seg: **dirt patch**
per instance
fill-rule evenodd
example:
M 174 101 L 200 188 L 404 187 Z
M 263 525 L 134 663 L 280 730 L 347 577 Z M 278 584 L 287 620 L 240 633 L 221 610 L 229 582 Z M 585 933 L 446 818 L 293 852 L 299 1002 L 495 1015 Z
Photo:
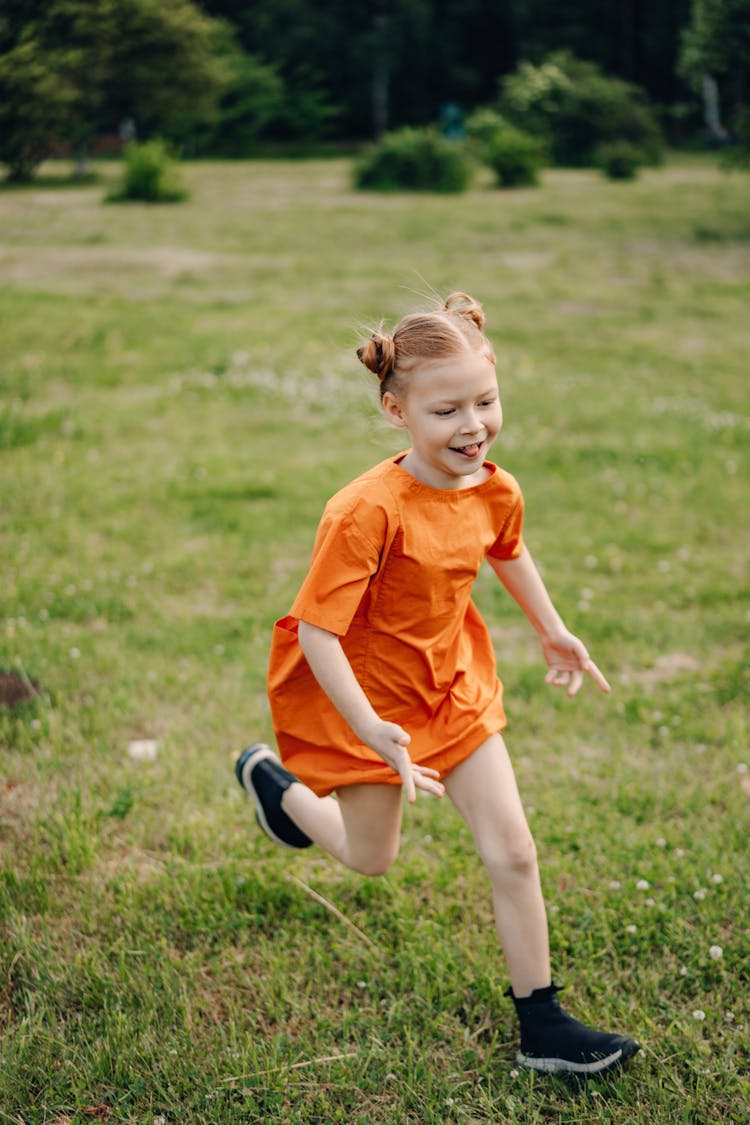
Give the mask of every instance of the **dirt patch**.
M 645 669 L 624 671 L 621 676 L 621 682 L 627 684 L 637 684 L 652 687 L 662 683 L 672 681 L 685 676 L 694 676 L 701 668 L 700 662 L 688 653 L 679 651 L 663 654 L 657 658 L 652 667 Z
M 187 272 L 203 273 L 227 262 L 234 263 L 235 259 L 231 256 L 182 247 L 160 246 L 156 247 L 88 246 L 84 247 L 29 247 L 6 249 L 0 256 L 0 265 L 6 281 L 23 282 L 44 280 L 45 284 L 58 278 L 70 279 L 71 275 L 95 275 L 110 276 L 118 270 L 139 271 L 146 273 L 155 273 L 163 278 L 172 279 Z
M 17 674 L 0 671 L 0 706 L 13 707 L 40 694 L 40 686 L 37 682 L 26 679 Z

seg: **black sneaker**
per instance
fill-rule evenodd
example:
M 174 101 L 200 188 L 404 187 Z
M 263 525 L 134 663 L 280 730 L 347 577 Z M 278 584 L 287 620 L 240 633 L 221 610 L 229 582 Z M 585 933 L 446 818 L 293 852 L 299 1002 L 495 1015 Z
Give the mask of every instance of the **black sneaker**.
M 283 794 L 297 779 L 282 766 L 277 756 L 267 744 L 257 743 L 244 750 L 236 763 L 235 770 L 238 781 L 244 790 L 254 798 L 256 806 L 256 818 L 263 831 L 274 841 L 290 848 L 307 848 L 314 842 L 297 827 L 282 809 L 281 800 Z
M 517 1063 L 525 1068 L 550 1073 L 564 1072 L 585 1075 L 598 1074 L 623 1063 L 634 1056 L 640 1048 L 638 1043 L 622 1035 L 597 1031 L 577 1021 L 561 1008 L 555 992 L 560 990 L 554 984 L 546 988 L 534 990 L 529 997 L 517 999 L 509 988 L 506 994 L 513 998 L 521 1026 L 521 1046 L 516 1058 Z

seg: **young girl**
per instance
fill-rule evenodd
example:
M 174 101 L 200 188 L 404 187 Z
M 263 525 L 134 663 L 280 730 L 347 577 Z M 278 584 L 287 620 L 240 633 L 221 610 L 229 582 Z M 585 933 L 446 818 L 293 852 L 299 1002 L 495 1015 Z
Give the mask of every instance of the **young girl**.
M 600 1072 L 635 1055 L 639 1045 L 624 1036 L 589 1029 L 560 1007 L 550 970 L 547 925 L 535 851 L 505 744 L 502 690 L 487 629 L 471 598 L 473 583 L 485 558 L 537 631 L 549 670 L 545 680 L 576 695 L 586 674 L 606 693 L 610 687 L 581 642 L 563 626 L 522 538 L 523 499 L 516 479 L 484 458 L 503 425 L 494 360 L 479 303 L 457 292 L 437 311 L 404 316 L 391 336 L 378 331 L 356 354 L 379 379 L 382 407 L 391 425 L 409 431 L 410 448 L 367 471 L 329 500 L 317 532 L 310 569 L 288 616 L 275 623 L 268 680 L 273 723 L 284 766 L 265 743 L 249 747 L 236 762 L 239 782 L 254 798 L 260 826 L 274 840 L 296 848 L 317 844 L 349 867 L 368 876 L 385 873 L 397 857 L 402 817 L 401 788 L 411 804 L 418 788 L 439 798 L 446 792 L 468 825 L 491 879 L 497 932 L 507 961 L 521 1035 L 518 1063 L 542 1071 Z

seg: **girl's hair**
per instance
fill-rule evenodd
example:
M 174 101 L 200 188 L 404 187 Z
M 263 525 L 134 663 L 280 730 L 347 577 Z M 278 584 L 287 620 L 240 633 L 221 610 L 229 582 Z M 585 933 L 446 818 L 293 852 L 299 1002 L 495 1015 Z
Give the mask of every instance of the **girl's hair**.
M 357 349 L 357 354 L 362 363 L 379 378 L 381 399 L 389 389 L 397 394 L 404 393 L 407 373 L 421 362 L 444 359 L 468 351 L 480 352 L 494 365 L 495 359 L 493 350 L 483 331 L 485 318 L 481 305 L 466 293 L 456 292 L 448 296 L 441 307 L 431 312 L 418 312 L 405 315 L 393 331 L 392 336 L 377 329 L 368 341 Z

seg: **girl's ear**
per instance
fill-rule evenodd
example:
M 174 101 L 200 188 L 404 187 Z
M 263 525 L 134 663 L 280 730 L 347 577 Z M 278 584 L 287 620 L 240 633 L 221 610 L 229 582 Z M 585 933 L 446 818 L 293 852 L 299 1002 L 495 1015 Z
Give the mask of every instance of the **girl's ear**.
M 382 407 L 389 422 L 396 428 L 407 428 L 407 422 L 400 401 L 392 391 L 386 391 L 382 400 Z

